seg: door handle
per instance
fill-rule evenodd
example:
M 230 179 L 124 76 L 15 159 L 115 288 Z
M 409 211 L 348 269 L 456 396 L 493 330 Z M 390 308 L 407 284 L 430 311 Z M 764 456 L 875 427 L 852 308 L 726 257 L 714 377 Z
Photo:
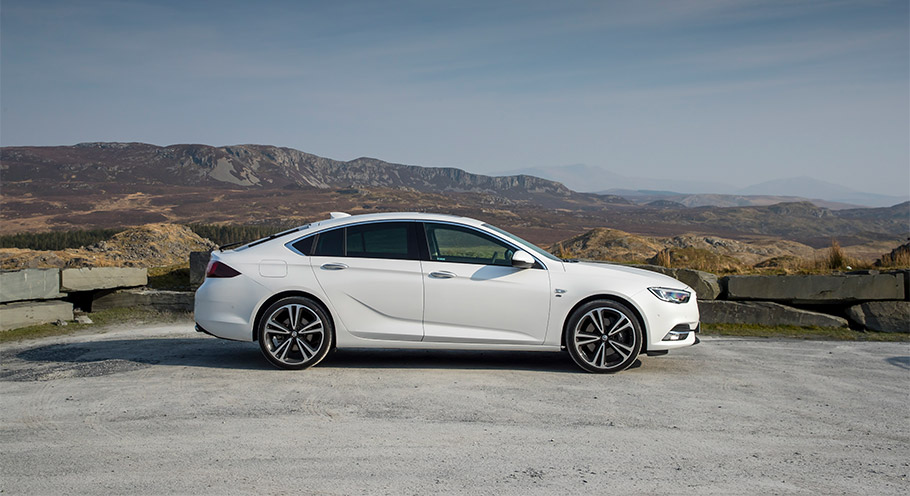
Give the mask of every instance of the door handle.
M 348 268 L 348 265 L 347 265 L 343 263 L 327 263 L 322 265 L 321 264 L 321 268 L 325 270 L 342 270 Z
M 446 271 L 434 271 L 429 274 L 429 276 L 433 278 L 442 279 L 455 278 L 456 274 Z

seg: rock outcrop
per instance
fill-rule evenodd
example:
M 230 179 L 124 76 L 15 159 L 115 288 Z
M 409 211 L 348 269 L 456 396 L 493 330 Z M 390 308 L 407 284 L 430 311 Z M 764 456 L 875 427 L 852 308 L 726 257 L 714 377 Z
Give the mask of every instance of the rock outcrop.
M 785 325 L 800 326 L 837 327 L 848 327 L 848 321 L 843 318 L 822 313 L 795 308 L 772 302 L 747 302 L 698 300 L 701 323 L 712 323 L 751 324 L 769 326 Z
M 853 306 L 847 309 L 847 316 L 853 321 L 867 329 L 880 332 L 889 332 L 910 333 L 910 301 L 874 301 Z

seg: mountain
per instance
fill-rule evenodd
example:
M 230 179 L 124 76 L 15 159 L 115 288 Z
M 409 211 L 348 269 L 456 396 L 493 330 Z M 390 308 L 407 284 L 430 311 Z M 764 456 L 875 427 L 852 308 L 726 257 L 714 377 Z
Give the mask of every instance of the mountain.
M 804 176 L 772 180 L 750 186 L 737 191 L 736 193 L 742 195 L 780 195 L 823 199 L 835 202 L 873 207 L 885 207 L 906 201 L 910 198 L 910 190 L 907 196 L 902 197 L 862 192 L 841 185 Z
M 809 201 L 819 206 L 835 209 L 851 208 L 856 206 L 885 207 L 897 204 L 910 199 L 910 195 L 904 197 L 862 192 L 840 185 L 807 177 L 798 177 L 772 180 L 737 190 L 731 185 L 719 182 L 636 177 L 619 174 L 609 169 L 581 164 L 563 166 L 523 168 L 501 173 L 506 174 L 526 174 L 560 182 L 572 190 L 624 197 L 636 203 L 646 203 L 657 200 L 670 200 L 690 207 L 701 206 L 762 206 L 780 202 Z
M 485 219 L 536 243 L 549 244 L 602 226 L 647 236 L 675 236 L 686 233 L 743 240 L 784 238 L 817 247 L 829 245 L 833 237 L 845 246 L 876 242 L 904 241 L 907 236 L 910 202 L 882 209 L 831 210 L 803 201 L 763 206 L 691 207 L 666 201 L 639 206 L 619 197 L 575 192 L 557 182 L 526 175 L 493 178 L 452 168 L 432 168 L 395 164 L 372 158 L 338 161 L 296 150 L 264 145 L 211 146 L 203 145 L 176 145 L 164 147 L 138 143 L 90 143 L 73 146 L 0 148 L 0 171 L 3 193 L 0 197 L 0 233 L 122 227 L 153 223 L 301 224 L 326 217 L 330 211 L 345 211 L 353 214 L 390 211 L 432 211 Z
M 611 189 L 597 193 L 599 194 L 620 196 L 638 204 L 645 204 L 654 206 L 661 205 L 657 202 L 668 202 L 687 207 L 700 207 L 704 206 L 725 207 L 750 206 L 767 206 L 779 203 L 808 201 L 817 206 L 834 210 L 850 209 L 857 208 L 859 205 L 842 203 L 816 199 L 812 200 L 800 197 L 788 196 L 762 195 L 699 194 L 686 194 L 664 191 L 636 190 Z
M 635 190 L 643 189 L 650 190 L 670 190 L 676 192 L 699 193 L 707 193 L 734 190 L 733 186 L 719 182 L 687 180 L 676 180 L 627 176 L 615 172 L 606 168 L 581 164 L 545 167 L 532 167 L 505 171 L 499 174 L 506 175 L 525 174 L 558 181 L 574 191 L 595 192 L 614 189 Z
M 430 192 L 458 192 L 495 193 L 509 198 L 535 194 L 569 197 L 574 193 L 560 183 L 526 175 L 495 177 L 473 174 L 457 168 L 433 168 L 395 164 L 365 157 L 346 162 L 329 159 L 288 148 L 257 145 L 243 145 L 220 147 L 201 145 L 175 145 L 164 147 L 140 143 L 84 143 L 73 146 L 49 147 L 6 147 L 2 149 L 2 170 L 5 181 L 45 181 L 68 182 L 75 178 L 84 183 L 165 184 L 185 186 L 238 187 L 261 189 L 286 188 L 407 188 Z

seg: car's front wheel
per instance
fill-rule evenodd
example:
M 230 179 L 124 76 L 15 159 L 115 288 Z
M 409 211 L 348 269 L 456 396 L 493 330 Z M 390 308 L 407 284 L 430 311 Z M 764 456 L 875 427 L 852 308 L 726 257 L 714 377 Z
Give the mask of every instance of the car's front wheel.
M 319 303 L 305 297 L 288 297 L 275 302 L 266 309 L 258 325 L 258 339 L 262 353 L 276 367 L 284 369 L 304 369 L 319 363 L 330 351 L 334 337 L 334 329 L 326 311 Z
M 571 357 L 584 370 L 597 373 L 612 373 L 622 371 L 634 363 L 640 353 L 642 342 L 642 326 L 635 314 L 623 304 L 609 300 L 596 300 L 583 305 L 573 312 L 567 324 L 566 346 Z

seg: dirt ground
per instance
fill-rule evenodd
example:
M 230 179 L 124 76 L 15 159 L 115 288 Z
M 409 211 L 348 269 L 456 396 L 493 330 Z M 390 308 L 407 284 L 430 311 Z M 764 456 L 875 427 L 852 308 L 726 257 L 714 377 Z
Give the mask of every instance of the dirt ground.
M 721 338 L 705 338 L 700 345 L 662 357 L 642 357 L 641 366 L 610 377 L 581 373 L 562 353 L 375 351 L 338 351 L 316 368 L 295 373 L 270 368 L 255 344 L 222 341 L 193 332 L 191 322 L 165 326 L 148 325 L 4 345 L 0 353 L 0 492 L 7 494 L 417 494 L 440 493 L 501 494 L 907 494 L 910 489 L 910 351 L 908 343 L 870 343 Z

